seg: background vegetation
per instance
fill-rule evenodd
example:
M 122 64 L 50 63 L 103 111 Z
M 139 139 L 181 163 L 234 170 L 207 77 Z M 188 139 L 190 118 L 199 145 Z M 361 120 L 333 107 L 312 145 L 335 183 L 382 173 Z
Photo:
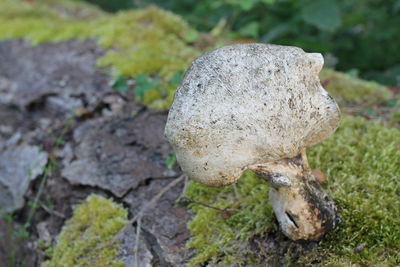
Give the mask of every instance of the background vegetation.
M 199 31 L 209 31 L 217 28 L 223 30 L 231 36 L 254 38 L 262 42 L 269 42 L 277 44 L 300 46 L 307 51 L 322 52 L 327 60 L 326 65 L 360 76 L 366 79 L 372 79 L 387 85 L 394 85 L 400 83 L 400 45 L 398 41 L 400 34 L 400 1 L 396 0 L 305 0 L 301 1 L 291 0 L 205 0 L 201 1 L 191 0 L 117 0 L 113 1 L 101 0 L 86 0 L 100 6 L 109 11 L 146 6 L 152 3 L 182 16 Z

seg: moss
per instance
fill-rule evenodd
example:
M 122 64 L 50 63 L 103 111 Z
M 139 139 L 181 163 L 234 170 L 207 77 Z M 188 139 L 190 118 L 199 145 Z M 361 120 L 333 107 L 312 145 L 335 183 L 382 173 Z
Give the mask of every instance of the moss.
M 320 73 L 320 78 L 321 82 L 326 90 L 338 101 L 340 105 L 347 105 L 362 104 L 366 106 L 374 104 L 381 104 L 389 100 L 393 97 L 392 93 L 385 87 L 374 82 L 367 81 L 359 79 L 343 73 L 335 71 L 331 69 L 323 69 Z
M 343 222 L 337 230 L 324 240 L 317 250 L 319 257 L 325 258 L 326 266 L 335 266 L 344 262 L 363 264 L 369 266 L 394 266 L 399 264 L 400 236 L 400 185 L 399 181 L 400 167 L 400 128 L 388 128 L 374 122 L 369 122 L 361 118 L 345 117 L 342 126 L 334 136 L 320 145 L 312 149 L 309 154 L 311 166 L 322 168 L 329 179 L 328 189 L 338 203 Z M 367 247 L 359 253 L 355 253 L 353 249 L 362 244 Z
M 108 50 L 98 61 L 98 66 L 110 66 L 115 76 L 133 77 L 143 73 L 160 77 L 160 84 L 152 92 L 145 92 L 145 103 L 156 108 L 166 108 L 171 104 L 175 88 L 168 85 L 174 74 L 178 71 L 185 69 L 194 58 L 199 55 L 199 51 L 189 45 L 196 38 L 197 32 L 178 16 L 155 7 L 121 12 L 111 15 L 100 11 L 89 5 L 74 1 L 61 0 L 53 1 L 37 1 L 31 2 L 19 0 L 0 0 L 0 40 L 5 39 L 25 38 L 34 44 L 45 42 L 56 42 L 73 39 L 79 39 L 96 38 L 100 46 Z
M 90 195 L 86 201 L 75 209 L 72 218 L 66 222 L 59 237 L 57 244 L 52 251 L 52 255 L 51 259 L 43 263 L 42 267 L 71 266 L 108 266 L 124 266 L 122 261 L 116 260 L 118 244 L 114 244 L 100 249 L 95 249 L 100 246 L 108 243 L 119 231 L 127 222 L 127 211 L 121 206 L 110 200 L 97 195 Z
M 200 55 L 200 51 L 189 44 L 197 38 L 197 32 L 178 16 L 155 7 L 120 12 L 114 15 L 103 12 L 92 6 L 79 1 L 67 0 L 39 0 L 32 2 L 20 0 L 0 0 L 0 39 L 24 38 L 35 44 L 46 42 L 56 42 L 75 39 L 95 38 L 107 51 L 98 61 L 98 66 L 111 66 L 114 76 L 122 76 L 128 78 L 143 74 L 160 77 L 159 84 L 146 92 L 141 99 L 152 108 L 165 109 L 171 104 L 176 87 L 169 84 L 175 72 L 186 69 L 191 61 L 196 57 Z M 370 104 L 384 102 L 391 98 L 391 93 L 384 87 L 372 82 L 366 82 L 332 70 L 324 69 L 320 76 L 327 89 L 342 104 Z
M 252 172 L 247 171 L 242 176 L 236 186 L 236 191 L 234 186 L 229 186 L 221 188 L 211 188 L 192 181 L 188 186 L 187 195 L 200 202 L 208 204 L 221 209 L 229 208 L 230 216 L 226 216 L 220 211 L 199 205 L 193 205 L 192 208 L 196 215 L 192 221 L 187 225 L 194 237 L 187 244 L 189 248 L 196 248 L 196 255 L 188 266 L 194 266 L 209 260 L 215 262 L 222 259 L 221 265 L 233 263 L 240 264 L 246 259 L 247 263 L 252 256 L 252 252 L 244 244 L 256 235 L 261 235 L 266 233 L 275 229 L 272 207 L 268 203 L 268 185 L 264 182 Z
M 329 139 L 310 149 L 308 154 L 311 165 L 322 169 L 328 178 L 329 184 L 326 188 L 338 204 L 343 222 L 336 231 L 328 235 L 317 248 L 289 260 L 296 266 L 316 262 L 320 265 L 333 266 L 356 266 L 360 264 L 367 266 L 395 266 L 399 264 L 400 236 L 399 220 L 400 216 L 400 188 L 399 184 L 400 164 L 400 129 L 385 127 L 378 123 L 368 121 L 362 118 L 346 116 L 337 132 Z M 260 179 L 247 173 L 239 181 L 237 185 L 239 196 L 235 197 L 233 186 L 222 188 L 210 188 L 191 181 L 187 194 L 195 200 L 222 208 L 236 208 L 229 219 L 224 219 L 218 211 L 194 204 L 192 208 L 196 215 L 188 225 L 193 236 L 188 246 L 195 249 L 197 255 L 192 259 L 190 267 L 207 262 L 222 262 L 222 267 L 232 263 L 239 264 L 249 259 L 257 262 L 257 256 L 246 248 L 255 235 L 270 233 L 276 229 L 271 208 L 268 202 L 268 186 Z M 366 247 L 358 253 L 353 250 L 360 245 Z

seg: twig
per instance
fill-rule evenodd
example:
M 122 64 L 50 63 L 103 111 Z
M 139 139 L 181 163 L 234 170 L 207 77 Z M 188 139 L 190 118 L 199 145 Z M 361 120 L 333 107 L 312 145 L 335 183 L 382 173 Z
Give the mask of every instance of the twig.
M 38 203 L 41 207 L 42 208 L 48 213 L 52 215 L 56 216 L 60 218 L 65 219 L 66 217 L 65 215 L 55 210 L 50 209 L 50 208 L 43 203 L 39 201 Z
M 141 216 L 139 219 L 138 217 L 137 223 L 136 240 L 134 252 L 135 260 L 135 267 L 139 267 L 139 263 L 138 254 L 140 238 L 141 221 Z
M 181 193 L 177 199 L 176 198 L 175 203 L 180 203 L 182 199 L 186 198 L 186 194 L 188 182 L 188 178 L 189 179 L 186 175 L 184 181 L 184 186 Z
M 186 194 L 187 189 L 188 181 L 189 178 L 186 176 L 185 175 L 184 185 L 181 195 L 182 197 L 182 195 L 185 196 Z
M 221 212 L 223 212 L 230 209 L 227 208 L 223 209 L 212 206 L 205 203 L 199 202 L 192 199 L 188 197 L 183 197 L 182 201 L 183 203 L 186 199 L 187 202 L 203 206 L 209 208 L 220 211 Z
M 226 219 L 230 218 L 232 214 L 232 212 L 236 209 L 230 208 L 225 208 L 223 209 L 212 206 L 204 203 L 193 200 L 191 198 L 187 197 L 183 197 L 181 200 L 183 203 L 186 199 L 186 203 L 187 202 L 200 205 L 205 207 L 213 209 L 218 211 L 221 216 Z
M 186 176 L 184 175 L 182 175 L 172 181 L 156 195 L 148 202 L 147 202 L 134 218 L 133 217 L 130 221 L 129 220 L 127 225 L 134 223 L 138 218 L 143 216 L 144 212 L 153 205 L 168 191 L 177 184 L 181 182 Z M 126 228 L 127 228 L 127 226 L 123 227 Z
M 112 239 L 111 241 L 107 243 L 96 248 L 96 250 L 98 250 L 104 248 L 113 244 L 126 230 L 129 226 L 130 225 L 137 221 L 137 220 L 143 216 L 144 212 L 152 206 L 168 191 L 176 185 L 182 181 L 183 181 L 186 176 L 187 175 L 182 175 L 172 181 L 157 194 L 148 202 L 144 205 L 142 209 L 138 212 L 136 216 L 135 216 L 130 220 L 127 223 Z

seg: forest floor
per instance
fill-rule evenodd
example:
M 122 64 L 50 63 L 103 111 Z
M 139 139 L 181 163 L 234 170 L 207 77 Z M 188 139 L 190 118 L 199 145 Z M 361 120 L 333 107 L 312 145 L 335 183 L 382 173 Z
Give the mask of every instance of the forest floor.
M 0 175 L 4 183 L 14 177 L 14 187 L 2 188 L 2 204 L 18 210 L 11 216 L 0 219 L 0 231 L 3 237 L 0 243 L 0 266 L 39 266 L 46 258 L 46 249 L 57 240 L 66 219 L 71 218 L 74 207 L 83 202 L 90 194 L 97 194 L 111 199 L 127 208 L 131 217 L 136 214 L 173 180 L 181 174 L 179 168 L 169 169 L 165 159 L 173 153 L 163 134 L 168 112 L 150 110 L 127 95 L 122 95 L 109 87 L 111 78 L 103 71 L 95 67 L 96 60 L 102 53 L 101 49 L 91 40 L 32 46 L 26 41 L 15 40 L 0 42 L 0 98 L 0 155 L 2 167 Z M 192 216 L 188 209 L 177 202 L 183 191 L 183 181 L 163 195 L 154 206 L 145 211 L 141 225 L 140 266 L 175 266 L 186 263 L 194 253 L 184 247 L 190 236 L 186 226 Z M 267 248 L 279 258 L 284 256 L 290 246 L 292 250 L 300 251 L 316 246 L 314 242 L 294 245 L 282 233 L 277 232 L 254 241 L 253 249 Z M 132 267 L 137 221 L 130 230 L 131 240 L 125 245 L 131 248 L 125 259 L 126 265 Z M 28 167 L 40 168 L 30 179 L 23 172 L 15 174 L 16 169 L 25 169 Z M 30 149 L 30 156 L 25 154 Z
M 166 159 L 173 153 L 163 134 L 167 111 L 154 111 L 135 101 L 132 96 L 117 92 L 110 87 L 111 80 L 106 71 L 95 67 L 97 58 L 104 53 L 93 40 L 64 42 L 55 44 L 45 43 L 34 47 L 22 39 L 0 42 L 0 142 L 0 176 L 3 183 L 1 204 L 12 208 L 13 215 L 0 219 L 0 266 L 38 266 L 47 259 L 46 251 L 56 240 L 66 219 L 71 218 L 74 207 L 82 202 L 91 194 L 101 195 L 122 204 L 129 212 L 129 217 L 133 217 L 165 187 L 181 174 L 178 167 L 168 168 Z M 140 237 L 136 238 L 138 222 L 134 222 L 129 229 L 130 237 L 123 242 L 127 251 L 123 258 L 127 266 L 133 266 L 135 242 L 140 242 L 138 255 L 141 266 L 182 266 L 193 256 L 193 251 L 184 247 L 190 236 L 186 226 L 192 215 L 187 207 L 176 204 L 183 191 L 183 181 L 166 192 L 155 204 L 144 211 L 140 226 Z M 296 254 L 315 247 L 318 243 L 294 243 L 276 231 L 264 237 L 253 240 L 252 248 L 256 251 L 261 249 L 275 255 L 277 262 L 289 251 Z M 29 166 L 34 170 L 29 178 L 18 170 L 24 170 Z M 375 108 L 375 113 L 384 118 L 386 107 Z M 358 110 L 356 106 L 346 108 L 348 114 Z M 6 179 L 14 180 L 13 186 L 7 185 Z
M 0 149 L 1 164 L 9 167 L 1 169 L 0 177 L 5 180 L 13 176 L 19 188 L 2 188 L 2 204 L 21 209 L 11 217 L 1 219 L 0 265 L 37 266 L 46 258 L 37 240 L 44 240 L 51 244 L 60 232 L 65 220 L 71 217 L 73 208 L 91 194 L 99 194 L 123 204 L 131 214 L 135 213 L 164 187 L 181 173 L 176 169 L 168 169 L 165 160 L 172 152 L 163 135 L 167 113 L 150 110 L 126 96 L 121 95 L 109 87 L 110 77 L 95 68 L 96 60 L 102 53 L 94 41 L 71 41 L 55 44 L 45 44 L 33 47 L 24 41 L 16 40 L 0 43 Z M 157 202 L 156 207 L 148 209 L 145 213 L 141 225 L 146 250 L 143 254 L 150 253 L 150 262 L 173 263 L 184 261 L 188 256 L 183 246 L 189 235 L 186 224 L 191 216 L 185 207 L 175 207 L 175 201 L 182 192 L 182 182 L 168 192 Z M 36 164 L 37 159 L 43 157 L 46 163 L 41 165 L 36 177 L 31 177 L 32 181 L 26 181 L 26 175 L 18 175 L 13 170 Z M 29 149 L 34 151 L 28 157 L 24 154 Z M 79 114 L 70 111 L 78 109 Z
M 54 44 L 44 44 L 33 47 L 25 41 L 15 40 L 0 43 L 0 94 L 2 101 L 0 105 L 0 156 L 7 168 L 0 168 L 0 175 L 4 181 L 14 176 L 16 188 L 4 188 L 2 192 L 7 198 L 2 199 L 4 205 L 19 209 L 13 216 L 0 219 L 0 231 L 3 237 L 0 243 L 0 266 L 39 266 L 46 258 L 46 246 L 55 242 L 66 219 L 70 218 L 74 207 L 83 202 L 90 194 L 99 194 L 123 204 L 129 211 L 130 217 L 138 212 L 159 192 L 181 173 L 178 168 L 168 169 L 165 159 L 173 153 L 163 134 L 167 112 L 152 111 L 128 96 L 122 95 L 109 87 L 110 79 L 105 72 L 95 68 L 96 59 L 103 53 L 94 41 L 71 41 Z M 164 194 L 154 206 L 145 211 L 141 225 L 140 266 L 175 266 L 186 263 L 192 255 L 192 251 L 186 249 L 185 244 L 190 236 L 186 226 L 192 215 L 186 207 L 176 204 L 183 191 L 184 181 Z M 316 243 L 299 244 L 294 247 L 288 239 L 278 232 L 254 241 L 254 249 L 267 248 L 279 258 L 284 256 L 288 248 L 299 251 L 313 247 Z M 14 169 L 40 165 L 36 175 L 29 182 L 23 173 L 15 174 Z M 132 250 L 125 259 L 127 266 L 131 266 L 136 229 L 130 229 L 131 239 L 127 245 Z M 28 157 L 24 154 L 28 149 L 34 150 Z M 36 160 L 44 157 L 44 165 Z M 71 109 L 79 112 L 71 113 Z M 132 226 L 137 227 L 136 221 Z

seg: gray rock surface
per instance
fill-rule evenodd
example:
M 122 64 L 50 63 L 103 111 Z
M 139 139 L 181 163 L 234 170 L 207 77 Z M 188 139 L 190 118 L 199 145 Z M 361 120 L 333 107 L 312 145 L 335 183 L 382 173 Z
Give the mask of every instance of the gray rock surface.
M 24 196 L 29 186 L 30 182 L 42 174 L 47 162 L 47 153 L 40 150 L 39 146 L 34 146 L 21 142 L 20 144 L 18 133 L 4 143 L 0 143 L 0 215 L 11 212 L 12 212 L 24 206 Z
M 182 192 L 184 184 L 182 183 L 173 188 L 169 191 L 152 207 L 146 210 L 142 219 L 142 226 L 143 232 L 154 253 L 158 257 L 158 261 L 161 266 L 178 266 L 178 264 L 183 263 L 190 257 L 190 252 L 185 249 L 185 242 L 189 239 L 190 235 L 186 225 L 191 216 L 186 207 L 177 207 L 175 202 Z M 128 193 L 124 200 L 129 206 L 133 216 L 142 209 L 145 204 L 168 184 L 173 179 L 167 179 L 152 179 L 147 186 L 142 186 Z
M 120 259 L 124 261 L 126 267 L 152 267 L 153 256 L 144 239 L 143 235 L 139 235 L 139 240 L 140 244 L 138 246 L 138 251 L 135 253 L 136 244 L 137 240 L 137 234 L 136 230 L 133 226 L 129 226 L 123 234 L 123 236 L 119 239 L 121 240 L 120 247 L 118 253 L 117 259 Z
M 94 40 L 78 41 L 71 41 L 59 43 L 48 43 L 37 46 L 31 46 L 28 41 L 16 40 L 1 42 L 0 49 L 0 103 L 16 105 L 22 110 L 35 105 L 51 107 L 61 112 L 67 113 L 81 109 L 94 110 L 105 93 L 109 90 L 107 76 L 102 74 L 95 66 L 97 58 L 101 55 L 102 51 L 96 44 Z
M 129 112 L 127 114 L 104 119 L 102 118 L 85 122 L 74 131 L 74 140 L 77 144 L 74 150 L 75 159 L 62 170 L 62 174 L 67 180 L 73 184 L 79 184 L 95 186 L 108 190 L 118 197 L 121 197 L 129 191 L 137 187 L 147 179 L 157 177 L 162 177 L 166 175 L 165 160 L 170 152 L 170 148 L 163 135 L 163 130 L 166 119 L 165 115 L 154 112 L 143 110 L 132 117 Z
M 10 205 L 21 207 L 25 191 L 25 199 L 33 200 L 37 194 L 37 181 L 30 180 L 41 174 L 45 165 L 44 154 L 57 161 L 56 167 L 46 180 L 44 192 L 40 198 L 40 206 L 32 217 L 31 224 L 36 226 L 37 231 L 30 236 L 34 242 L 39 238 L 54 240 L 60 232 L 65 220 L 72 216 L 72 208 L 93 193 L 113 197 L 128 206 L 132 215 L 136 214 L 147 202 L 171 181 L 171 177 L 179 174 L 178 170 L 167 170 L 165 160 L 172 151 L 163 134 L 166 118 L 166 113 L 149 111 L 129 97 L 110 91 L 108 86 L 110 77 L 95 67 L 95 61 L 102 53 L 93 40 L 73 41 L 32 46 L 23 40 L 0 41 L 0 208 Z M 184 246 L 189 234 L 186 228 L 189 215 L 186 209 L 173 207 L 184 185 L 179 185 L 168 192 L 146 213 L 141 222 L 139 257 L 139 266 L 174 266 L 188 258 Z M 13 235 L 12 228 L 8 234 L 2 220 L 0 224 L 0 262 L 5 262 L 3 256 L 17 252 L 18 262 L 25 266 L 39 266 L 46 257 L 42 251 L 26 242 L 14 245 L 15 250 L 11 251 L 7 237 Z M 133 266 L 136 232 L 135 223 L 124 237 L 120 255 L 128 267 Z M 16 215 L 26 219 L 29 208 L 22 208 Z M 23 170 L 31 167 L 33 176 L 28 176 Z M 70 120 L 65 119 L 72 114 L 76 115 Z M 47 153 L 41 151 L 39 147 L 45 149 Z M 55 139 L 62 142 L 56 144 Z

